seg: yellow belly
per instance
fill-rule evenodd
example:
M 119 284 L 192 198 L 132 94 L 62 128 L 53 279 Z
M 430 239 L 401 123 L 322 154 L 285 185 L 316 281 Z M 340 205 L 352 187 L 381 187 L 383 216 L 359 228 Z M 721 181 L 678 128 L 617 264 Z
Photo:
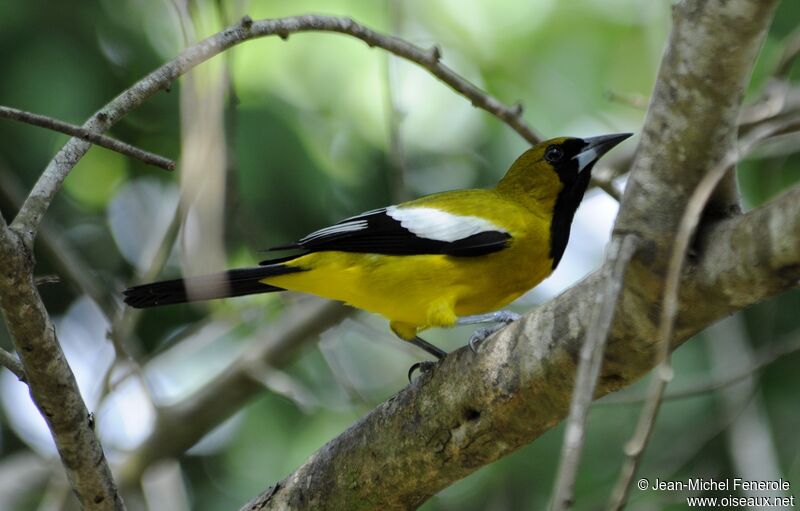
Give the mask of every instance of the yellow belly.
M 299 257 L 286 265 L 302 267 L 305 271 L 267 278 L 262 282 L 290 290 L 304 292 L 347 303 L 358 308 L 380 314 L 390 320 L 395 331 L 404 338 L 413 337 L 410 333 L 430 327 L 451 327 L 460 316 L 489 312 L 503 307 L 537 284 L 551 273 L 552 262 L 549 257 L 549 247 L 542 243 L 526 243 L 516 240 L 513 245 L 496 253 L 477 257 L 455 257 L 439 255 L 394 256 L 338 252 L 318 252 Z M 404 325 L 402 334 L 395 325 Z

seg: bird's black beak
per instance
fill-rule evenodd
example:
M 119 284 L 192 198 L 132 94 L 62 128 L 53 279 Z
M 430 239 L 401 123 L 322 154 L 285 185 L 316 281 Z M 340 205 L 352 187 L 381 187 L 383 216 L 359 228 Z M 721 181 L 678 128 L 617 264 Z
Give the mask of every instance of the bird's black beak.
M 578 161 L 578 172 L 585 170 L 583 169 L 591 168 L 594 163 L 607 152 L 619 143 L 633 135 L 632 133 L 620 133 L 587 138 L 583 139 L 585 145 L 579 153 L 572 158 Z

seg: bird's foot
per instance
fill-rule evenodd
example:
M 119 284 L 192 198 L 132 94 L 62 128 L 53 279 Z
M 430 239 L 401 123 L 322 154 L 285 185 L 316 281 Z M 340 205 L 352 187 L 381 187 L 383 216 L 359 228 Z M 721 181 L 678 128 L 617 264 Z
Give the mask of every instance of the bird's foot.
M 426 351 L 430 354 L 434 356 L 440 361 L 446 357 L 448 353 L 416 336 L 408 341 L 416 346 Z M 438 363 L 433 361 L 423 361 L 414 364 L 409 368 L 408 377 L 409 382 L 411 382 L 413 374 L 418 368 L 421 374 L 423 374 L 432 370 Z
M 409 384 L 412 380 L 412 377 L 415 371 L 419 369 L 420 374 L 424 374 L 434 369 L 438 363 L 433 361 L 422 361 L 414 364 L 410 367 L 408 372 L 408 376 Z
M 495 327 L 481 328 L 475 331 L 470 337 L 468 343 L 469 347 L 472 352 L 477 354 L 477 349 L 480 344 L 487 338 L 502 327 L 502 325 L 496 325 Z
M 510 311 L 504 310 L 495 312 L 495 321 L 505 326 L 520 319 L 521 315 L 517 313 Z
M 480 328 L 473 333 L 468 342 L 471 351 L 477 354 L 477 349 L 480 343 L 499 330 L 511 323 L 520 319 L 520 315 L 510 311 L 499 311 L 482 315 L 461 317 L 459 320 L 459 324 L 472 324 L 484 322 L 493 322 L 497 323 L 493 327 Z

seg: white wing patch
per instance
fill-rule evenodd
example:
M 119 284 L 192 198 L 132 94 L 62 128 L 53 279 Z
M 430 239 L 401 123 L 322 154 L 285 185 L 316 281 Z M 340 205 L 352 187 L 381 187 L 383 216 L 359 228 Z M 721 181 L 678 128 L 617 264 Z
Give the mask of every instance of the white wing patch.
M 447 242 L 453 242 L 486 231 L 495 231 L 507 233 L 506 230 L 485 219 L 474 216 L 465 216 L 449 213 L 435 208 L 425 207 L 406 207 L 390 206 L 385 209 L 387 215 L 401 223 L 401 226 L 417 236 L 428 239 Z
M 324 237 L 347 232 L 352 232 L 362 230 L 367 228 L 368 224 L 367 220 L 359 219 L 355 219 L 351 220 L 346 220 L 342 222 L 316 231 L 306 236 L 299 241 L 299 243 L 303 243 Z

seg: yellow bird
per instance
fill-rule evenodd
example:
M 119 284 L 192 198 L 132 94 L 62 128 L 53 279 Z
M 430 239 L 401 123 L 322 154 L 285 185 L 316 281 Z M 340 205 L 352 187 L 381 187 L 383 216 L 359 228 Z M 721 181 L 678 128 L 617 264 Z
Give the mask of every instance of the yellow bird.
M 126 304 L 138 308 L 286 290 L 303 292 L 346 303 L 388 318 L 392 332 L 441 359 L 447 353 L 418 337 L 420 331 L 433 327 L 450 327 L 461 324 L 496 323 L 495 327 L 477 331 L 470 340 L 471 347 L 519 315 L 498 310 L 538 284 L 555 270 L 566 248 L 573 216 L 587 188 L 593 165 L 602 155 L 632 134 L 614 134 L 589 138 L 557 138 L 545 141 L 522 153 L 495 188 L 448 191 L 367 212 L 316 231 L 290 244 L 270 250 L 299 250 L 300 254 L 263 261 L 259 267 L 236 269 L 212 275 L 145 284 L 124 290 Z

